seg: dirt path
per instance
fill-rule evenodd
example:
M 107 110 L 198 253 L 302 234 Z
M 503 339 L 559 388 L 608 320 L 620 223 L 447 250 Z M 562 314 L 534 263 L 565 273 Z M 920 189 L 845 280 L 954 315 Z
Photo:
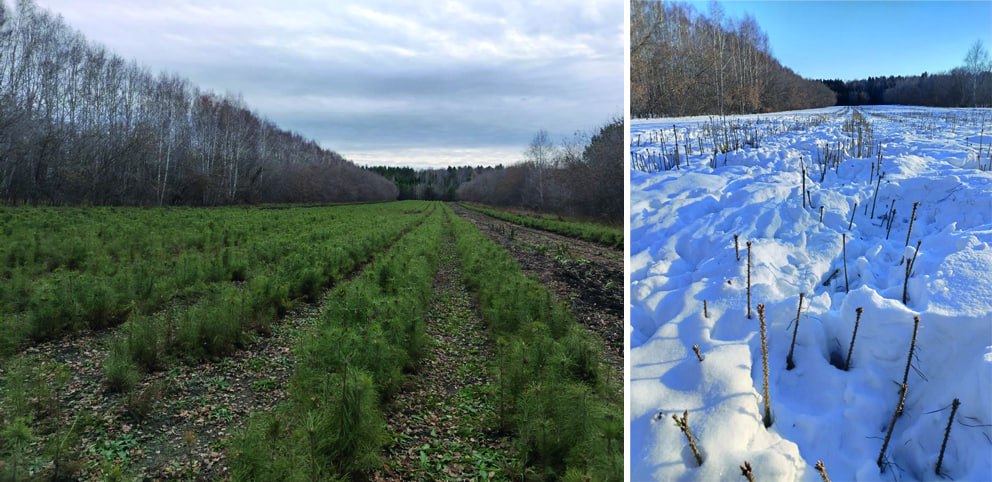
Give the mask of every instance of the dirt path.
M 551 289 L 558 299 L 569 303 L 578 321 L 603 340 L 607 361 L 614 369 L 618 380 L 622 380 L 623 368 L 623 274 L 624 270 L 623 251 L 556 234 L 520 226 L 452 204 L 456 213 L 471 222 L 491 239 L 502 246 L 514 255 L 527 275 L 540 281 Z
M 371 476 L 373 480 L 469 480 L 506 479 L 502 469 L 511 459 L 509 439 L 496 434 L 488 428 L 494 426 L 494 402 L 491 395 L 487 364 L 493 356 L 485 325 L 474 308 L 472 298 L 464 286 L 452 238 L 447 234 L 442 244 L 441 264 L 434 282 L 435 291 L 427 316 L 426 333 L 433 343 L 417 374 L 387 409 L 387 423 L 395 438 L 384 454 L 386 461 L 384 468 Z

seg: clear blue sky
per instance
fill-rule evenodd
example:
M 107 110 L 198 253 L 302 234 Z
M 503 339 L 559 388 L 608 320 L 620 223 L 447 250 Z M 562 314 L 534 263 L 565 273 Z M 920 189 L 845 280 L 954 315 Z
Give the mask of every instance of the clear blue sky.
M 886 75 L 916 75 L 921 73 L 946 71 L 962 64 L 967 51 L 976 40 L 981 39 L 987 50 L 992 51 L 992 1 L 964 1 L 720 1 L 727 16 L 739 19 L 746 13 L 751 13 L 768 36 L 772 52 L 781 63 L 807 78 L 838 78 L 847 80 Z M 691 1 L 699 11 L 708 13 L 709 1 Z

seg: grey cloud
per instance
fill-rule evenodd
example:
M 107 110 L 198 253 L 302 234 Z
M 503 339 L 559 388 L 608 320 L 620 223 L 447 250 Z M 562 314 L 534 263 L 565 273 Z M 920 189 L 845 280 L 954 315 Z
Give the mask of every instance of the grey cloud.
M 424 163 L 428 157 L 457 163 L 491 150 L 497 163 L 518 159 L 535 131 L 544 128 L 557 137 L 594 128 L 623 109 L 623 0 L 527 2 L 487 1 L 465 2 L 395 2 L 382 0 L 319 2 L 291 0 L 278 3 L 256 0 L 203 2 L 168 0 L 151 3 L 121 0 L 37 0 L 40 4 L 60 13 L 89 38 L 154 70 L 165 70 L 190 78 L 194 84 L 220 92 L 240 92 L 252 108 L 284 127 L 296 130 L 332 149 L 381 156 L 385 147 L 397 153 L 389 162 Z

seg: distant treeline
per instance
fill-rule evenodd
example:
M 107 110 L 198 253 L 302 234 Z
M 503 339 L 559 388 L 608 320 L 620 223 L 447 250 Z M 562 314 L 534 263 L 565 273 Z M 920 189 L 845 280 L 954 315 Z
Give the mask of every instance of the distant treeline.
M 965 57 L 963 65 L 948 72 L 935 74 L 924 73 L 918 76 L 904 76 L 870 77 L 866 79 L 846 81 L 838 80 L 822 80 L 828 87 L 835 92 L 838 105 L 895 104 L 951 107 L 992 106 L 992 63 L 984 46 L 979 40 L 971 48 Z
M 631 108 L 633 117 L 676 116 L 707 114 L 737 114 L 821 107 L 834 105 L 835 95 L 823 83 L 804 79 L 779 63 L 771 54 L 766 36 L 752 16 L 739 19 L 725 17 L 719 3 L 711 3 L 709 15 L 698 12 L 693 6 L 684 3 L 643 0 L 633 0 L 631 6 Z
M 478 175 L 498 169 L 503 169 L 502 165 L 494 167 L 453 167 L 429 169 L 417 169 L 409 167 L 376 166 L 366 168 L 381 175 L 395 184 L 398 189 L 398 199 L 403 200 L 411 199 L 426 200 L 455 201 L 458 187 Z
M 455 201 L 471 201 L 495 206 L 516 207 L 541 212 L 594 220 L 610 224 L 622 223 L 623 201 L 623 139 L 624 125 L 622 119 L 615 119 L 603 126 L 591 139 L 580 134 L 556 144 L 546 131 L 539 132 L 532 141 L 522 162 L 510 165 L 421 169 L 406 167 L 377 166 L 365 168 L 383 176 L 397 186 L 400 199 Z
M 0 1 L 0 200 L 7 203 L 75 204 L 202 205 L 265 202 L 340 202 L 396 199 L 398 192 L 394 184 L 375 173 L 362 169 L 296 133 L 285 131 L 251 110 L 239 98 L 202 91 L 176 75 L 155 74 L 92 43 L 63 22 L 62 18 L 37 7 L 32 0 L 18 0 L 13 11 Z
M 622 223 L 624 200 L 623 190 L 624 180 L 624 124 L 622 119 L 615 119 L 604 125 L 588 142 L 581 138 L 555 144 L 545 131 L 540 131 L 529 145 L 525 162 L 481 172 L 457 189 L 457 199 L 499 206 L 516 207 L 615 224 Z

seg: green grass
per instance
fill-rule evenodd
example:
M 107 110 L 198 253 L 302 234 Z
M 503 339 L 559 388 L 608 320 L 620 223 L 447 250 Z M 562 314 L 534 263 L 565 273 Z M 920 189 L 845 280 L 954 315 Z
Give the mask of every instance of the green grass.
M 471 203 L 459 203 L 463 207 L 499 219 L 523 226 L 547 231 L 620 249 L 623 245 L 623 229 L 589 222 L 571 221 L 566 221 L 547 215 L 533 215 L 521 214 Z

